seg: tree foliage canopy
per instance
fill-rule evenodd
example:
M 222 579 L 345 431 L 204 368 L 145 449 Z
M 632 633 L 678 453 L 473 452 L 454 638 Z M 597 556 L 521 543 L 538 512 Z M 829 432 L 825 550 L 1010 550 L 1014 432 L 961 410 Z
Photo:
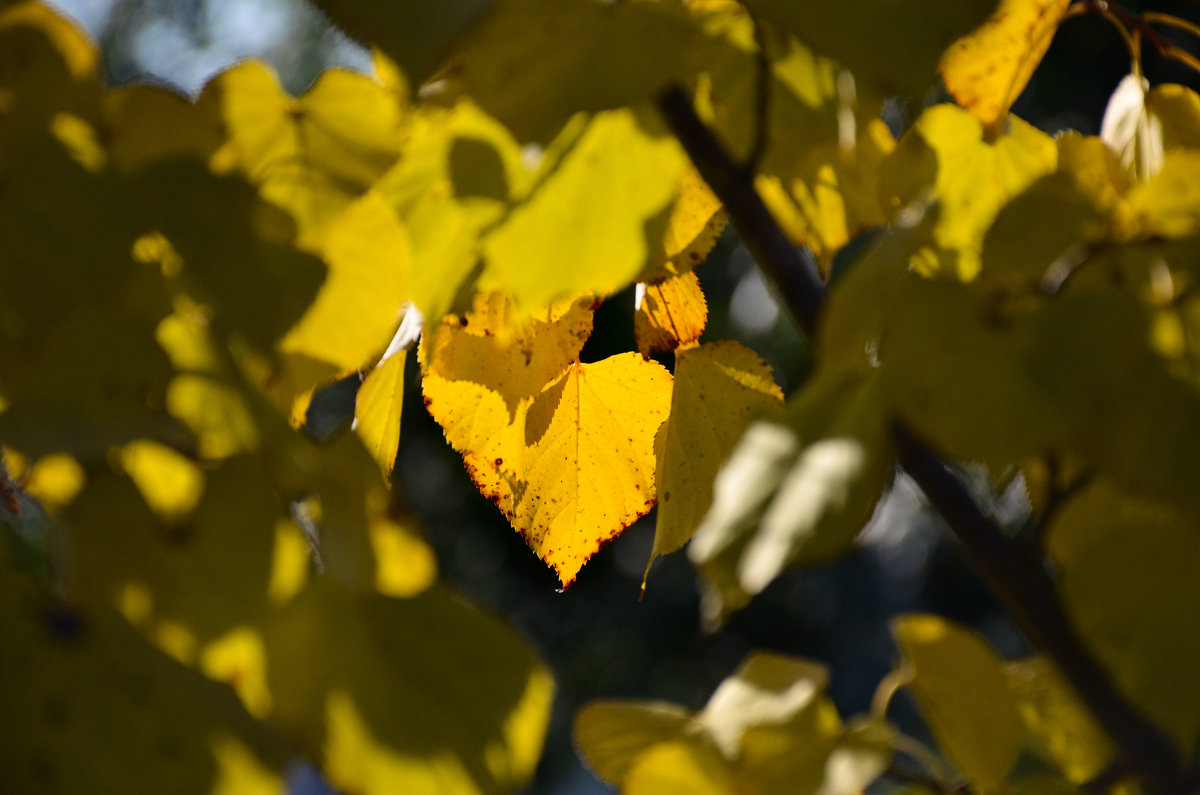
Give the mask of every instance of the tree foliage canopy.
M 419 361 L 424 402 L 477 486 L 568 588 L 602 546 L 658 505 L 646 588 L 653 599 L 653 560 L 689 544 L 714 622 L 743 607 L 783 571 L 845 556 L 900 465 L 910 471 L 1039 653 L 1006 661 L 972 630 L 935 615 L 905 615 L 891 626 L 901 656 L 868 715 L 839 716 L 822 665 L 764 651 L 749 656 L 698 712 L 662 702 L 596 701 L 575 716 L 577 747 L 597 775 L 625 791 L 858 793 L 877 780 L 906 781 L 910 791 L 1182 793 L 1194 789 L 1200 717 L 1195 620 L 1200 456 L 1200 96 L 1180 85 L 1149 86 L 1140 71 L 1142 44 L 1200 67 L 1150 26 L 1189 23 L 1084 0 L 792 3 L 775 0 L 462 0 L 439 4 L 326 1 L 331 19 L 376 48 L 373 76 L 333 69 L 297 98 L 259 61 L 229 67 L 193 99 L 148 85 L 102 87 L 94 45 L 69 21 L 35 1 L 0 4 L 0 440 L 4 443 L 0 674 L 4 699 L 0 776 L 14 792 L 137 791 L 279 793 L 291 760 L 306 759 L 345 793 L 510 791 L 528 782 L 539 760 L 553 697 L 553 677 L 524 639 L 438 584 L 434 555 L 390 487 L 409 352 Z M 813 343 L 815 370 L 786 401 L 767 364 L 740 342 L 708 339 L 700 267 L 730 218 Z M 1107 16 L 1130 44 L 1133 72 L 1114 94 L 1099 137 L 1045 133 L 1009 113 L 1060 24 L 1087 12 Z M 598 305 L 635 284 L 637 351 L 581 362 Z M 354 432 L 319 444 L 303 428 L 314 390 L 359 373 Z M 1028 527 L 1004 528 L 980 509 L 958 475 L 961 464 L 982 466 L 993 489 L 1020 478 L 1032 504 Z M 939 79 L 953 100 L 922 108 L 898 135 L 879 118 L 888 96 L 922 91 Z M 896 689 L 912 691 L 939 750 L 927 749 L 888 720 Z M 29 515 L 44 509 L 52 528 L 35 534 Z

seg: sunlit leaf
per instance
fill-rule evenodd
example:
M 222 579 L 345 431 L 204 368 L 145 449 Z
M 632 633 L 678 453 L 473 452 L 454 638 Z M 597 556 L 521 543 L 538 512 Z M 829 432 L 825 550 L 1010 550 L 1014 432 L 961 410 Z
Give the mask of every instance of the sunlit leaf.
M 1003 782 L 1014 765 L 1023 745 L 1023 730 L 1001 661 L 982 639 L 974 633 L 933 615 L 911 615 L 897 619 L 892 626 L 897 643 L 912 674 L 911 687 L 921 708 L 922 714 L 939 743 L 962 772 L 981 787 L 990 788 Z
M 356 400 L 355 413 L 356 429 L 386 477 L 390 477 L 395 460 L 400 434 L 400 414 L 403 398 L 405 364 L 407 359 L 407 351 L 402 351 L 387 359 L 367 376 L 359 390 Z
M 656 440 L 657 478 L 660 495 L 654 545 L 648 565 L 658 556 L 677 550 L 692 536 L 708 509 L 718 468 L 728 457 L 749 421 L 758 413 L 781 404 L 782 394 L 772 376 L 770 368 L 751 351 L 733 341 L 723 341 L 678 351 L 670 417 Z
M 725 227 L 727 216 L 716 197 L 699 176 L 694 167 L 689 165 L 680 178 L 677 198 L 672 208 L 665 232 L 661 255 L 651 250 L 650 259 L 638 281 L 654 283 L 691 270 L 705 260 Z
M 972 111 L 987 128 L 995 129 L 1021 93 L 1046 51 L 1069 4 L 1069 0 L 1002 0 L 990 18 L 971 34 L 954 42 L 942 57 L 939 70 L 948 91 L 960 105 Z
M 314 249 L 323 237 L 327 224 L 354 198 L 363 193 L 394 163 L 400 152 L 404 114 L 393 93 L 369 77 L 341 69 L 327 71 L 298 99 L 285 94 L 271 68 L 259 61 L 248 61 L 223 72 L 207 88 L 218 95 L 223 117 L 241 171 L 260 187 L 263 197 L 288 211 L 296 221 L 301 244 Z
M 486 266 L 479 280 L 479 289 L 511 292 L 519 308 L 530 310 L 570 295 L 588 292 L 604 295 L 620 289 L 636 279 L 662 234 L 684 160 L 677 142 L 658 131 L 647 130 L 637 114 L 627 109 L 596 114 L 552 173 L 482 243 Z
M 334 786 L 353 792 L 380 793 L 397 791 L 510 790 L 528 782 L 541 751 L 553 690 L 552 678 L 521 640 L 498 621 L 473 610 L 437 587 L 405 600 L 369 594 L 353 595 L 324 583 L 315 583 L 268 625 L 265 636 L 268 659 L 268 681 L 276 704 L 271 721 L 303 744 L 313 759 L 322 759 L 323 771 Z M 480 660 L 487 660 L 487 676 L 478 676 Z
M 690 271 L 657 284 L 639 284 L 634 329 L 639 351 L 647 358 L 653 352 L 674 352 L 677 348 L 697 342 L 703 331 L 707 320 L 707 305 L 697 277 Z
M 1163 137 L 1161 120 L 1147 108 L 1148 82 L 1142 75 L 1129 74 L 1119 83 L 1110 98 L 1102 120 L 1100 137 L 1118 156 L 1123 164 L 1136 178 L 1145 179 L 1157 174 L 1163 167 Z

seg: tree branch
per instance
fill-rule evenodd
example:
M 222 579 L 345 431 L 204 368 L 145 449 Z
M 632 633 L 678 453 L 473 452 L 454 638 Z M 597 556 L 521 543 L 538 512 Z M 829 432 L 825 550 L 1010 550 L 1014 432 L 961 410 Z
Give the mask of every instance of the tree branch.
M 1032 642 L 1055 662 L 1100 726 L 1107 732 L 1128 768 L 1163 793 L 1187 793 L 1187 776 L 1172 742 L 1127 702 L 1076 632 L 1065 611 L 1051 577 L 1041 559 L 1028 554 L 987 517 L 958 477 L 926 446 L 899 423 L 893 428 L 900 463 L 920 486 L 965 551 L 969 560 Z M 660 96 L 658 107 L 701 175 L 725 206 L 749 251 L 778 289 L 792 315 L 812 340 L 826 295 L 819 279 L 780 229 L 754 188 L 752 176 L 744 172 L 695 113 L 690 96 L 675 86 Z

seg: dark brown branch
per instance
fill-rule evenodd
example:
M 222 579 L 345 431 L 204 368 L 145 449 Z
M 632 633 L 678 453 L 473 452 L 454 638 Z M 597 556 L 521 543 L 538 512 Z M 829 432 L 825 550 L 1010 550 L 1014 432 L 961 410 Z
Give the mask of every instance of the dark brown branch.
M 1183 793 L 1188 791 L 1184 769 L 1171 741 L 1129 704 L 1077 634 L 1064 609 L 1052 579 L 1041 560 L 1027 554 L 984 514 L 962 482 L 932 451 L 900 425 L 894 428 L 900 463 L 917 482 L 964 549 L 969 560 L 1036 647 L 1053 659 L 1098 723 L 1107 732 L 1128 768 L 1159 792 Z M 743 171 L 694 112 L 690 97 L 677 86 L 665 92 L 658 102 L 661 113 L 688 153 L 699 172 L 726 207 L 745 244 L 777 288 L 799 325 L 810 334 L 817 328 L 825 294 L 823 286 L 776 223 L 755 190 L 751 176 Z
M 695 113 L 689 96 L 679 88 L 667 90 L 658 102 L 660 110 L 705 180 L 723 203 L 749 251 L 774 283 L 799 326 L 811 340 L 815 338 L 816 324 L 825 296 L 825 290 L 816 273 L 792 245 L 758 195 L 751 177 L 735 162 Z

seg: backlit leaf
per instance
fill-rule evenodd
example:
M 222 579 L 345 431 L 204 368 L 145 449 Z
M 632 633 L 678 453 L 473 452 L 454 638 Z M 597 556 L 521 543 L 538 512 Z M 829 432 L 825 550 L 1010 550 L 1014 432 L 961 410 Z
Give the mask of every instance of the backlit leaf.
M 988 645 L 975 633 L 932 615 L 911 615 L 894 620 L 892 627 L 894 636 L 913 677 L 910 685 L 931 730 L 951 759 L 969 779 L 983 788 L 993 788 L 1004 781 L 1020 753 L 1023 743 L 1023 731 L 1002 663 Z
M 423 346 L 425 403 L 441 426 L 452 446 L 463 454 L 467 468 L 482 493 L 496 504 L 539 556 L 555 569 L 564 586 L 569 585 L 586 559 L 654 505 L 656 495 L 654 438 L 668 411 L 672 378 L 662 367 L 635 354 L 622 354 L 596 363 L 580 364 L 576 357 L 591 328 L 591 299 L 561 304 L 531 324 L 515 323 L 512 303 L 499 296 L 478 296 L 475 312 L 460 320 L 447 320 Z
M 990 18 L 971 34 L 954 42 L 942 57 L 939 69 L 947 89 L 959 104 L 973 112 L 986 128 L 995 129 L 1021 93 L 1046 51 L 1069 4 L 1069 0 L 1003 0 Z
M 708 509 L 718 468 L 728 457 L 749 421 L 757 414 L 782 403 L 782 394 L 772 376 L 770 368 L 755 354 L 735 341 L 720 341 L 678 351 L 670 416 L 656 440 L 657 478 L 660 493 L 654 545 L 647 567 L 656 557 L 677 550 L 692 536 Z
M 1116 153 L 1125 167 L 1138 179 L 1146 179 L 1158 173 L 1163 167 L 1163 137 L 1161 120 L 1147 108 L 1148 81 L 1140 75 L 1131 74 L 1123 78 L 1111 96 L 1102 120 L 1100 138 Z
M 499 503 L 534 551 L 556 571 L 565 588 L 572 583 L 581 566 L 599 549 L 654 506 L 656 497 L 654 439 L 669 410 L 672 383 L 670 374 L 659 365 L 628 352 L 595 363 L 572 365 L 564 376 L 541 393 L 529 408 L 526 423 L 526 449 L 516 448 L 524 465 L 513 482 L 511 501 Z
M 933 246 L 915 259 L 919 270 L 965 280 L 973 279 L 979 269 L 982 237 L 1003 205 L 1037 179 L 1055 170 L 1057 153 L 1053 139 L 1017 118 L 1010 118 L 1008 132 L 991 141 L 986 138 L 981 123 L 967 111 L 950 105 L 939 105 L 928 109 L 920 116 L 898 145 L 898 151 L 903 150 L 907 138 L 925 142 L 937 157 L 937 176 L 933 187 L 939 202 L 939 211 L 933 233 Z M 904 158 L 888 163 L 888 168 L 899 170 L 912 168 Z
M 691 270 L 704 261 L 715 244 L 727 222 L 727 216 L 716 197 L 700 177 L 693 166 L 689 164 L 684 170 L 679 182 L 677 198 L 671 212 L 664 235 L 662 254 L 657 256 L 652 250 L 650 260 L 638 281 L 654 283 Z
M 370 372 L 359 389 L 355 406 L 356 429 L 386 477 L 390 477 L 397 452 L 400 433 L 400 412 L 403 399 L 404 372 L 407 355 L 405 351 L 399 351 Z
M 300 98 L 292 98 L 283 91 L 269 65 L 251 60 L 223 72 L 207 89 L 218 94 L 224 121 L 241 170 L 260 187 L 263 197 L 288 211 L 296 221 L 302 246 L 316 248 L 329 222 L 354 198 L 366 191 L 395 161 L 400 151 L 403 111 L 390 91 L 369 77 L 340 69 L 326 71 Z
M 653 352 L 674 352 L 677 348 L 695 343 L 703 332 L 707 319 L 707 305 L 697 277 L 692 271 L 656 284 L 639 284 L 634 329 L 639 350 L 646 358 Z
M 567 296 L 589 291 L 603 296 L 621 289 L 637 277 L 662 236 L 684 161 L 679 145 L 673 139 L 646 129 L 636 113 L 627 109 L 596 114 L 552 173 L 482 242 L 486 266 L 479 280 L 479 289 L 511 292 L 519 308 L 527 311 Z

